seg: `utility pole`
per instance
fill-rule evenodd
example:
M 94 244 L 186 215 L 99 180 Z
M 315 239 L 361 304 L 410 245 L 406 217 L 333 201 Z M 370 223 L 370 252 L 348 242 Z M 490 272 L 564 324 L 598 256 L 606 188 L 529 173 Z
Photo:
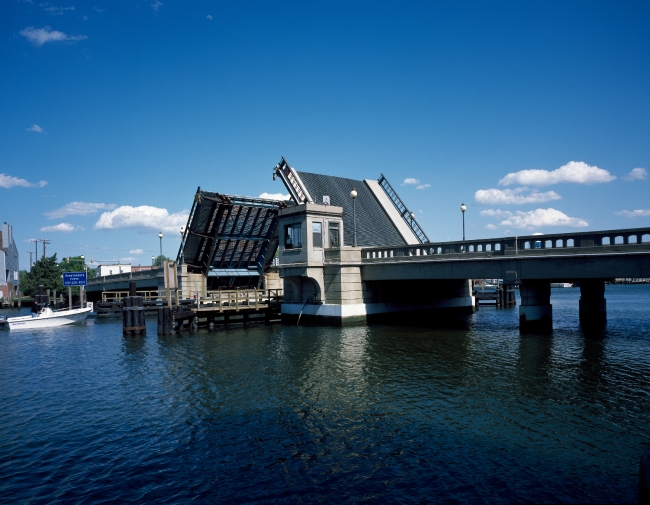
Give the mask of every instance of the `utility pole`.
M 50 243 L 51 243 L 51 241 L 46 239 L 41 239 L 43 243 L 43 258 L 47 257 L 46 256 L 46 245 Z
M 31 270 L 33 265 L 32 260 L 32 256 L 33 252 L 29 251 L 28 250 L 28 254 L 30 255 L 30 272 Z

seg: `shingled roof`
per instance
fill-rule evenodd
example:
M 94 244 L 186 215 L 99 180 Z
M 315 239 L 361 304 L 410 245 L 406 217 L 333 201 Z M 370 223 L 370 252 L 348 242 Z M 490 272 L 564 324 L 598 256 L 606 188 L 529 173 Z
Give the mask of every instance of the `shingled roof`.
M 357 245 L 366 247 L 373 246 L 391 246 L 406 245 L 406 242 L 385 210 L 364 181 L 350 179 L 333 176 L 296 171 L 309 192 L 315 203 L 322 204 L 324 195 L 330 196 L 330 205 L 343 207 L 344 237 L 344 245 L 353 246 L 353 206 L 350 193 L 353 188 L 357 191 L 358 195 L 355 202 L 356 212 Z

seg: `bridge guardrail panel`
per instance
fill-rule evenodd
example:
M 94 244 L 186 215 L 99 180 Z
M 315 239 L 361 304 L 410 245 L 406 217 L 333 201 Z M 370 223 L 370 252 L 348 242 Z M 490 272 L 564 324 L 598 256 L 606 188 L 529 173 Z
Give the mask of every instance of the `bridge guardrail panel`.
M 633 252 L 650 250 L 650 227 L 620 230 L 607 230 L 595 232 L 588 232 L 510 237 L 499 239 L 484 239 L 478 240 L 435 243 L 392 247 L 362 248 L 362 262 L 366 263 L 431 260 L 485 258 L 504 256 L 528 256 L 565 255 L 572 256 L 577 254 Z

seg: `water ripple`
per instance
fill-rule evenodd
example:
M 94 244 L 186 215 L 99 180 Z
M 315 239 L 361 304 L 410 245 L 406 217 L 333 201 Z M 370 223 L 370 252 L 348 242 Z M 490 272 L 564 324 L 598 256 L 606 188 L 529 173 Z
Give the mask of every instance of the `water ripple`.
M 151 502 L 329 502 L 333 496 L 344 502 L 396 502 L 447 501 L 459 503 L 570 502 L 635 502 L 638 459 L 650 442 L 650 332 L 647 313 L 650 291 L 647 286 L 608 286 L 608 329 L 596 336 L 583 333 L 577 322 L 577 290 L 553 290 L 554 332 L 549 336 L 519 336 L 516 310 L 482 309 L 458 329 L 388 327 L 312 328 L 285 326 L 252 326 L 158 338 L 152 318 L 146 337 L 124 338 L 117 320 L 90 320 L 86 325 L 39 332 L 0 332 L 0 500 L 4 503 Z

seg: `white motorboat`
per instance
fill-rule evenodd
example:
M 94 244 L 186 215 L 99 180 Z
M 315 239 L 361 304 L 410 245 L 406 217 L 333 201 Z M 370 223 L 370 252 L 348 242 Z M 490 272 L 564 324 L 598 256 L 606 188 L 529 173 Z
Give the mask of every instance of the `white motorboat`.
M 92 305 L 86 307 L 63 310 L 53 311 L 49 307 L 45 307 L 38 312 L 28 316 L 15 317 L 6 319 L 10 330 L 19 329 L 27 329 L 55 327 L 79 322 L 85 320 L 87 316 L 92 310 Z

